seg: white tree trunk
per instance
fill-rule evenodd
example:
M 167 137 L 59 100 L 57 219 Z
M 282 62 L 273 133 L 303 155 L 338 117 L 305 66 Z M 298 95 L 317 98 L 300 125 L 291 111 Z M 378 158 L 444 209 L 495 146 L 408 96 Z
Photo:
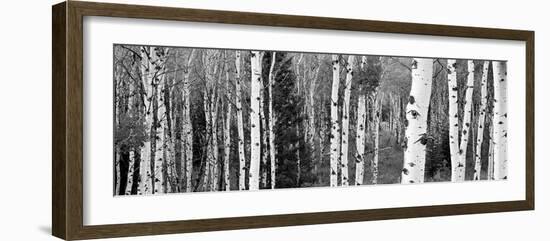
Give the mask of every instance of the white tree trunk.
M 488 161 L 487 176 L 487 180 L 494 180 L 494 144 L 492 136 L 493 136 L 493 128 L 491 124 L 489 127 L 490 138 L 489 141 Z
M 356 153 L 355 158 L 356 166 L 355 181 L 355 185 L 362 185 L 364 178 L 364 169 L 366 133 L 365 132 L 365 128 L 367 123 L 366 112 L 366 98 L 360 85 L 359 93 L 357 109 L 356 114 L 357 112 L 356 139 Z M 367 57 L 362 55 L 361 60 L 360 67 L 362 71 L 366 71 L 367 63 Z
M 241 75 L 240 71 L 241 63 L 241 58 L 240 51 L 236 51 L 236 57 L 235 61 L 236 69 L 236 74 L 235 78 L 236 82 L 236 88 L 235 92 L 236 100 L 237 126 L 238 124 L 238 147 L 239 169 L 239 190 L 246 190 L 245 180 L 246 174 L 246 165 L 244 143 L 244 133 L 243 120 L 241 90 Z
M 378 177 L 379 149 L 379 140 L 380 118 L 380 114 L 381 110 L 380 103 L 380 98 L 378 93 L 378 88 L 376 88 L 373 94 L 373 136 L 374 140 L 372 168 L 372 184 L 377 184 Z
M 219 186 L 219 181 L 218 160 L 219 156 L 218 141 L 218 100 L 219 99 L 215 98 L 215 103 L 212 107 L 212 121 L 211 125 L 212 129 L 212 141 L 211 145 L 212 155 L 211 163 L 210 164 L 211 170 L 210 191 L 217 191 Z
M 333 74 L 331 96 L 331 122 L 330 151 L 330 186 L 334 187 L 338 185 L 338 166 L 340 155 L 340 125 L 338 111 L 338 106 L 340 74 L 340 70 L 339 55 L 332 55 L 332 69 Z
M 269 115 L 268 119 L 269 137 L 269 145 L 270 167 L 270 179 L 271 189 L 275 189 L 276 179 L 276 160 L 275 145 L 274 122 L 275 120 L 273 110 L 273 97 L 272 93 L 274 84 L 274 69 L 276 58 L 276 52 L 272 52 L 272 59 L 269 73 L 268 88 L 268 107 Z
M 493 61 L 492 64 L 493 68 L 494 104 L 493 126 L 494 156 L 494 179 L 499 180 L 507 179 L 507 137 L 507 69 L 506 62 L 498 61 Z
M 230 102 L 231 98 L 231 93 L 229 88 L 230 76 L 229 70 L 229 66 L 230 65 L 226 64 L 226 82 L 227 102 L 226 116 L 225 120 L 224 137 L 224 189 L 229 192 L 230 188 L 230 169 L 229 164 L 231 144 L 230 127 L 231 129 L 231 121 L 232 103 Z
M 360 93 L 358 98 L 357 113 L 356 148 L 356 161 L 355 159 L 356 164 L 355 185 L 362 185 L 364 177 L 364 166 L 365 144 L 365 137 L 366 115 L 366 102 L 364 94 Z
M 134 172 L 135 159 L 134 158 L 134 152 L 135 151 L 131 150 L 129 152 L 129 159 L 127 184 L 126 186 L 125 193 L 127 195 L 129 195 L 131 192 L 132 187 L 133 183 L 133 175 L 137 175 Z
M 205 166 L 205 172 L 203 185 L 206 190 L 212 191 L 216 191 L 218 187 L 218 137 L 217 133 L 218 121 L 218 105 L 219 101 L 218 88 L 218 84 L 219 80 L 222 75 L 222 72 L 219 61 L 220 57 L 217 50 L 206 50 L 204 58 L 206 76 L 203 103 L 206 123 L 207 155 Z
M 451 180 L 455 181 L 455 176 L 458 165 L 460 160 L 459 147 L 460 140 L 459 139 L 459 134 L 460 126 L 459 128 L 458 97 L 458 88 L 457 81 L 456 64 L 456 60 L 447 59 L 448 79 L 448 89 L 449 93 L 448 97 L 449 103 L 449 140 L 451 160 L 451 168 L 452 176 Z
M 411 74 L 412 80 L 409 101 L 406 108 L 406 115 L 407 125 L 405 133 L 406 137 L 406 144 L 404 158 L 404 163 L 401 178 L 401 183 L 420 183 L 424 182 L 424 176 L 427 138 L 426 134 L 427 128 L 427 121 L 428 109 L 431 96 L 431 92 L 433 69 L 433 59 L 413 58 L 411 69 Z
M 193 162 L 193 134 L 191 114 L 191 107 L 190 84 L 190 70 L 195 54 L 195 48 L 191 52 L 187 62 L 186 70 L 184 74 L 183 94 L 184 106 L 184 112 L 183 131 L 185 135 L 184 143 L 185 159 L 186 192 L 192 192 L 192 184 Z
M 468 60 L 468 66 L 467 87 L 465 96 L 463 101 L 464 105 L 464 111 L 462 124 L 461 139 L 458 151 L 458 162 L 452 167 L 451 180 L 453 182 L 460 182 L 465 180 L 466 161 L 466 157 L 469 137 L 471 124 L 472 101 L 472 97 L 474 85 L 474 63 L 472 60 Z
M 476 145 L 476 153 L 475 158 L 474 173 L 473 180 L 481 180 L 481 157 L 483 138 L 485 124 L 487 103 L 487 83 L 488 73 L 489 61 L 484 61 L 483 68 L 481 83 L 481 103 L 479 111 L 478 127 Z
M 166 158 L 165 146 L 166 144 L 165 132 L 166 126 L 166 109 L 164 103 L 164 95 L 165 67 L 165 57 L 163 57 L 154 62 L 155 69 L 160 69 L 161 73 L 157 73 L 155 74 L 159 81 L 156 84 L 156 99 L 155 99 L 157 107 L 157 124 L 161 124 L 155 130 L 157 138 L 156 140 L 155 155 L 155 171 L 154 175 L 155 185 L 155 194 L 161 192 L 166 194 L 165 182 L 166 182 L 164 173 Z
M 261 134 L 260 119 L 260 105 L 261 79 L 261 66 L 263 53 L 259 51 L 252 51 L 251 54 L 251 110 L 250 116 L 251 126 L 251 153 L 249 177 L 249 190 L 259 190 L 259 182 L 261 154 L 261 142 L 260 138 Z
M 152 115 L 153 107 L 151 101 L 153 97 L 153 89 L 151 71 L 153 68 L 152 63 L 152 57 L 153 47 L 140 47 L 141 55 L 141 60 L 140 71 L 145 94 L 142 99 L 143 99 L 144 110 L 143 112 L 145 116 L 144 121 L 144 125 L 146 129 L 146 137 L 141 151 L 141 155 L 140 176 L 141 174 L 140 190 L 141 194 L 152 194 L 152 182 L 151 165 L 154 161 L 151 155 L 151 149 L 152 145 L 151 141 L 151 137 L 153 121 L 153 113 Z
M 348 167 L 348 153 L 349 131 L 349 125 L 350 103 L 350 98 L 351 88 L 353 73 L 353 66 L 355 61 L 355 57 L 353 55 L 349 55 L 346 67 L 346 79 L 344 89 L 344 99 L 342 113 L 341 151 L 340 154 L 341 178 L 341 186 L 349 186 Z

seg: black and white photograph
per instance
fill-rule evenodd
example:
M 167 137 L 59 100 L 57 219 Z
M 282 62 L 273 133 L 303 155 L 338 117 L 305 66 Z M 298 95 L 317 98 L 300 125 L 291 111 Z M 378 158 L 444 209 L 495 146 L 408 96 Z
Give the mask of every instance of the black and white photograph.
M 113 195 L 145 195 L 173 193 L 256 190 L 270 189 L 449 182 L 506 180 L 508 176 L 507 137 L 507 60 L 453 59 L 421 56 L 417 57 L 227 49 L 115 44 L 113 48 L 114 122 Z

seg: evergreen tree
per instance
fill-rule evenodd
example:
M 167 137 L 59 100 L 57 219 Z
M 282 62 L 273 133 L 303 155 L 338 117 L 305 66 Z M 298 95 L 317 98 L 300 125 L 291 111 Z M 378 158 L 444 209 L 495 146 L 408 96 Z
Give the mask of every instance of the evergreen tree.
M 312 168 L 311 151 L 308 146 L 304 142 L 304 134 L 301 128 L 306 117 L 302 112 L 303 106 L 305 100 L 303 96 L 298 95 L 295 88 L 297 79 L 292 69 L 292 63 L 293 59 L 288 57 L 288 53 L 277 53 L 276 58 L 276 72 L 274 80 L 273 93 L 273 99 L 278 100 L 273 105 L 275 120 L 274 130 L 275 134 L 276 158 L 278 161 L 276 171 L 276 188 L 283 188 L 307 186 L 311 186 L 315 181 L 315 176 L 311 173 Z M 271 53 L 267 53 L 264 57 L 264 66 L 269 66 L 269 61 L 271 58 Z M 268 72 L 269 68 L 264 68 L 263 78 L 265 82 L 268 78 Z

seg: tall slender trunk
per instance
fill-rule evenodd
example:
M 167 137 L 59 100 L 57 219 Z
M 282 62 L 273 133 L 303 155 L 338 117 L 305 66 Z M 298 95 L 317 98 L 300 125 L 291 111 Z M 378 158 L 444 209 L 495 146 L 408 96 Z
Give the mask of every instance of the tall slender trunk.
M 162 72 L 156 73 L 155 79 L 157 79 L 157 83 L 155 83 L 156 89 L 154 119 L 155 121 L 154 132 L 156 140 L 155 149 L 155 169 L 154 174 L 155 180 L 155 193 L 159 192 L 166 193 L 167 191 L 167 165 L 166 140 L 167 142 L 166 133 L 166 107 L 164 103 L 165 72 L 165 68 L 166 52 L 160 51 L 154 55 L 161 56 L 154 64 L 156 69 Z M 168 51 L 166 48 L 164 51 Z
M 261 159 L 261 142 L 260 138 L 261 134 L 260 117 L 260 98 L 261 87 L 262 59 L 263 53 L 259 51 L 252 51 L 251 54 L 251 110 L 250 116 L 251 126 L 251 153 L 249 177 L 249 190 L 259 190 L 260 163 Z
M 340 125 L 338 111 L 339 86 L 340 80 L 340 70 L 339 55 L 332 55 L 332 70 L 333 74 L 331 96 L 331 121 L 330 150 L 330 186 L 334 187 L 338 185 L 338 165 L 340 157 Z
M 162 96 L 165 114 L 164 113 L 163 122 L 165 123 L 163 131 L 164 131 L 163 156 L 163 166 L 162 173 L 164 181 L 163 186 L 164 193 L 169 193 L 175 191 L 173 187 L 172 175 L 174 156 L 174 152 L 173 129 L 172 131 L 173 126 L 171 110 L 172 106 L 171 96 L 172 96 L 170 89 L 173 84 L 169 79 L 165 77 L 164 79 Z
M 190 71 L 191 65 L 195 56 L 195 49 L 192 49 L 187 62 L 184 74 L 183 93 L 183 98 L 184 102 L 183 106 L 184 111 L 183 118 L 183 131 L 185 135 L 184 143 L 185 161 L 186 192 L 192 192 L 192 184 L 193 162 L 193 132 L 191 114 L 191 107 L 190 84 Z
M 474 171 L 474 175 L 473 180 L 481 180 L 481 157 L 483 138 L 487 108 L 487 83 L 488 73 L 489 61 L 484 61 L 483 68 L 483 72 L 481 82 L 481 104 L 479 110 L 478 128 L 476 144 L 476 149 Z
M 494 180 L 494 142 L 492 137 L 493 135 L 493 128 L 492 123 L 489 127 L 490 138 L 489 141 L 488 161 L 487 176 L 487 180 Z
M 373 106 L 373 134 L 374 144 L 373 149 L 372 172 L 372 184 L 377 184 L 378 177 L 379 149 L 379 140 L 380 118 L 380 114 L 381 110 L 380 103 L 380 98 L 377 92 L 378 92 L 378 88 L 376 88 L 373 94 L 373 102 L 372 100 Z
M 134 151 L 130 149 L 128 152 L 129 163 L 128 164 L 127 180 L 124 192 L 124 195 L 131 194 L 131 191 L 133 182 L 134 168 L 135 162 L 134 155 Z
M 360 89 L 359 93 L 357 109 L 357 115 L 356 146 L 356 161 L 355 159 L 356 164 L 355 185 L 362 185 L 364 177 L 364 166 L 365 144 L 365 136 L 366 114 L 366 104 L 365 95 L 361 93 Z
M 276 158 L 275 149 L 276 151 L 275 145 L 274 122 L 275 120 L 273 110 L 273 97 L 272 93 L 274 84 L 274 72 L 273 74 L 276 58 L 276 52 L 272 52 L 272 59 L 269 73 L 268 86 L 268 108 L 269 114 L 268 118 L 269 138 L 269 145 L 270 167 L 270 183 L 271 189 L 275 189 L 276 179 L 275 181 L 276 173 Z
M 144 89 L 142 98 L 143 102 L 144 125 L 147 131 L 146 132 L 147 136 L 145 139 L 141 152 L 141 165 L 140 176 L 141 174 L 140 191 L 143 194 L 153 194 L 154 186 L 153 169 L 154 171 L 154 158 L 152 149 L 154 144 L 150 141 L 153 140 L 153 106 L 152 101 L 154 97 L 154 88 L 152 75 L 153 65 L 152 63 L 155 56 L 153 53 L 155 48 L 149 47 L 140 47 L 141 55 L 141 63 L 140 68 L 142 85 Z
M 353 67 L 355 60 L 355 56 L 350 55 L 347 62 L 346 69 L 346 79 L 344 89 L 344 99 L 342 113 L 342 120 L 341 149 L 340 153 L 341 167 L 341 186 L 349 186 L 348 167 L 348 158 L 349 126 L 350 104 L 350 99 L 351 89 L 353 74 Z
M 355 162 L 356 166 L 355 181 L 355 185 L 363 185 L 364 173 L 365 147 L 366 140 L 365 129 L 367 123 L 366 112 L 366 99 L 363 88 L 363 87 L 359 85 L 357 110 L 356 139 L 356 147 Z M 367 63 L 367 57 L 362 55 L 360 66 L 362 72 L 366 71 Z
M 428 109 L 431 95 L 431 91 L 433 71 L 433 59 L 413 58 L 411 68 L 411 74 L 412 80 L 409 101 L 406 108 L 406 129 L 405 134 L 406 142 L 404 158 L 404 163 L 401 178 L 401 183 L 420 183 L 424 182 L 424 177 L 427 137 L 427 121 Z
M 231 121 L 232 103 L 230 102 L 231 98 L 231 92 L 229 86 L 230 79 L 230 75 L 229 71 L 230 69 L 227 63 L 227 58 L 226 61 L 226 86 L 225 84 L 227 95 L 226 102 L 226 108 L 227 106 L 226 113 L 224 133 L 224 189 L 229 192 L 230 188 L 230 169 L 229 165 L 230 161 L 231 140 L 230 131 L 231 125 Z
M 508 172 L 507 169 L 507 125 L 507 95 L 506 97 L 507 89 L 507 69 L 506 62 L 500 61 L 492 61 L 493 70 L 494 102 L 493 128 L 494 160 L 494 179 L 499 180 L 507 179 Z
M 206 138 L 207 142 L 206 151 L 207 158 L 206 159 L 206 171 L 203 182 L 203 188 L 210 191 L 216 191 L 218 188 L 218 139 L 217 131 L 218 123 L 218 109 L 219 97 L 217 84 L 222 75 L 222 71 L 218 63 L 219 57 L 216 50 L 206 50 L 204 62 L 206 65 L 206 82 L 204 92 L 204 97 L 203 101 L 206 124 L 206 129 L 207 133 Z
M 465 181 L 466 157 L 469 137 L 471 124 L 472 101 L 472 97 L 474 85 L 474 63 L 472 60 L 468 60 L 468 66 L 467 87 L 465 96 L 463 101 L 464 105 L 464 111 L 462 124 L 461 139 L 458 151 L 458 161 L 453 167 L 452 165 L 451 181 L 456 182 Z
M 210 165 L 211 170 L 210 191 L 217 191 L 219 187 L 219 170 L 218 166 L 219 166 L 218 160 L 219 156 L 218 141 L 218 100 L 216 97 L 214 106 L 212 108 L 212 120 L 211 124 L 212 130 L 212 135 L 211 139 L 212 141 L 211 145 L 212 157 Z
M 241 58 L 240 51 L 236 51 L 235 66 L 236 64 L 236 77 L 235 75 L 236 87 L 235 93 L 236 99 L 236 111 L 237 115 L 238 135 L 238 147 L 239 169 L 239 190 L 246 190 L 245 180 L 246 174 L 246 163 L 245 156 L 244 139 L 243 116 L 242 110 L 241 83 L 241 74 L 240 70 L 241 64 Z
M 458 89 L 456 67 L 456 60 L 449 59 L 447 62 L 448 77 L 449 107 L 449 141 L 451 160 L 451 168 L 452 176 L 451 180 L 454 181 L 456 178 L 456 170 L 458 166 L 460 160 L 459 147 L 460 140 L 459 139 L 459 129 L 460 131 L 459 122 L 458 99 Z

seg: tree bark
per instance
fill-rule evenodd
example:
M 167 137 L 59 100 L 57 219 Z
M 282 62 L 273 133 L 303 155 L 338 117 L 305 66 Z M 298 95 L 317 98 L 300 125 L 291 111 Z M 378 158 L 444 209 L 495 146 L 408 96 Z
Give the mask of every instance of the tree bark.
M 508 172 L 507 169 L 507 121 L 507 95 L 506 97 L 507 89 L 507 69 L 506 62 L 498 61 L 492 61 L 493 70 L 494 102 L 493 130 L 494 158 L 494 178 L 497 180 L 503 180 L 507 179 Z
M 216 50 L 206 50 L 204 62 L 205 65 L 206 81 L 204 92 L 203 102 L 206 125 L 206 144 L 207 142 L 206 151 L 206 171 L 203 182 L 203 189 L 211 191 L 216 191 L 218 187 L 218 141 L 217 137 L 218 117 L 218 107 L 219 99 L 217 83 L 221 76 L 222 76 L 219 64 L 219 57 Z
M 272 59 L 269 73 L 268 86 L 268 108 L 269 114 L 268 118 L 269 138 L 269 145 L 270 167 L 270 185 L 271 189 L 275 189 L 276 179 L 276 156 L 275 149 L 276 151 L 275 145 L 274 122 L 275 120 L 273 110 L 273 97 L 272 93 L 274 85 L 274 69 L 276 58 L 276 52 L 272 52 Z
M 356 164 L 355 185 L 362 185 L 364 177 L 364 166 L 365 144 L 365 136 L 366 114 L 366 104 L 365 95 L 360 92 L 358 99 L 357 112 L 358 119 L 357 117 L 356 144 L 356 161 L 355 159 Z
M 267 181 L 268 177 L 267 172 L 268 170 L 267 165 L 268 155 L 268 151 L 267 147 L 268 147 L 267 141 L 268 130 L 267 126 L 265 113 L 264 109 L 265 105 L 265 88 L 263 78 L 261 78 L 260 89 L 260 106 L 259 110 L 260 120 L 261 137 L 262 141 L 260 147 L 261 145 L 261 169 L 260 167 L 261 175 L 261 188 L 267 188 Z M 264 62 L 260 59 L 260 65 Z
M 152 101 L 154 97 L 154 90 L 153 79 L 151 74 L 154 67 L 152 63 L 154 50 L 153 47 L 141 47 L 141 63 L 140 68 L 142 85 L 144 89 L 143 92 L 143 105 L 145 118 L 144 119 L 144 125 L 147 129 L 146 134 L 147 134 L 141 152 L 141 161 L 142 163 L 140 173 L 141 177 L 140 190 L 142 194 L 153 194 L 154 186 L 154 179 L 151 171 L 154 170 L 153 142 L 150 141 L 153 139 L 153 108 Z
M 187 62 L 184 74 L 183 93 L 183 98 L 184 102 L 183 105 L 184 111 L 183 120 L 183 131 L 185 135 L 184 144 L 185 162 L 186 192 L 192 192 L 192 184 L 193 162 L 193 132 L 191 116 L 191 107 L 190 84 L 190 69 L 195 56 L 195 49 L 192 49 Z
M 355 185 L 362 185 L 364 178 L 364 172 L 365 150 L 366 136 L 365 134 L 367 121 L 366 114 L 366 98 L 362 86 L 359 86 L 358 97 L 357 113 L 356 136 L 356 153 L 355 158 L 356 166 L 355 181 Z M 367 57 L 362 55 L 361 60 L 360 67 L 362 71 L 366 71 L 367 63 Z
M 350 104 L 350 97 L 351 89 L 353 74 L 353 67 L 355 60 L 355 56 L 350 55 L 347 62 L 346 69 L 346 79 L 344 89 L 344 99 L 342 113 L 342 134 L 340 158 L 341 162 L 341 186 L 349 186 L 348 167 L 348 153 L 349 131 L 349 126 Z
M 231 92 L 229 86 L 230 78 L 229 67 L 226 59 L 226 86 L 225 84 L 227 95 L 226 102 L 226 113 L 224 133 L 224 189 L 229 192 L 230 188 L 230 169 L 229 165 L 230 161 L 231 140 L 230 131 L 231 125 L 231 121 L 232 103 L 230 102 L 231 98 Z
M 166 180 L 167 178 L 167 166 L 166 139 L 166 108 L 164 101 L 165 66 L 166 56 L 168 49 L 164 49 L 164 51 L 156 51 L 155 56 L 161 56 L 153 63 L 155 69 L 158 70 L 154 77 L 156 92 L 155 97 L 154 124 L 153 128 L 156 142 L 154 150 L 155 152 L 155 171 L 153 171 L 155 179 L 155 193 L 161 192 L 166 194 L 167 190 Z
M 235 61 L 236 69 L 236 74 L 235 78 L 236 82 L 236 91 L 235 89 L 236 103 L 237 120 L 238 130 L 238 147 L 239 169 L 239 190 L 246 190 L 245 180 L 246 174 L 246 162 L 245 158 L 244 137 L 243 117 L 242 108 L 241 85 L 241 75 L 240 71 L 241 63 L 241 58 L 240 51 L 236 51 L 236 57 Z
M 478 128 L 476 144 L 476 151 L 475 158 L 474 173 L 473 180 L 481 180 L 481 162 L 482 148 L 483 138 L 485 123 L 487 108 L 487 83 L 488 73 L 489 61 L 484 61 L 483 70 L 480 88 L 481 90 L 481 103 L 479 111 L 478 124 Z
M 488 161 L 487 176 L 487 180 L 494 180 L 494 142 L 492 137 L 493 135 L 493 127 L 491 124 L 489 127 L 490 138 L 489 142 Z
M 334 187 L 338 185 L 338 165 L 340 157 L 340 125 L 338 111 L 338 106 L 340 74 L 340 70 L 339 55 L 332 55 L 332 68 L 333 76 L 332 80 L 331 101 L 331 121 L 330 152 L 330 186 Z
M 466 156 L 471 122 L 472 98 L 474 83 L 474 64 L 472 60 L 468 60 L 468 72 L 466 93 L 463 100 L 464 104 L 462 126 L 459 125 L 458 94 L 458 89 L 456 73 L 456 60 L 448 60 L 447 66 L 448 70 L 449 106 L 449 139 L 451 155 L 451 181 L 454 182 L 464 181 L 465 177 Z M 458 131 L 462 129 L 460 133 Z
M 381 103 L 380 98 L 378 93 L 378 88 L 376 88 L 373 94 L 372 102 L 373 104 L 373 134 L 374 144 L 373 149 L 372 172 L 372 184 L 377 184 L 378 177 L 379 149 L 379 140 L 380 118 L 380 101 Z
M 454 181 L 456 180 L 456 173 L 458 165 L 460 160 L 459 147 L 460 140 L 459 139 L 459 129 L 460 131 L 459 122 L 458 99 L 458 89 L 456 67 L 456 60 L 449 59 L 447 62 L 448 77 L 449 107 L 449 140 L 451 160 L 451 171 L 452 175 L 451 180 Z
M 406 141 L 404 161 L 401 178 L 401 183 L 420 183 L 424 182 L 424 177 L 427 137 L 427 118 L 428 110 L 431 94 L 431 90 L 433 70 L 433 59 L 413 58 L 411 68 L 411 74 L 412 80 L 409 101 L 406 108 L 406 132 L 405 130 Z
M 251 54 L 251 111 L 250 115 L 251 127 L 251 153 L 249 177 L 249 190 L 259 190 L 259 182 L 261 154 L 261 142 L 260 138 L 261 134 L 260 117 L 260 109 L 261 75 L 262 72 L 261 67 L 263 53 L 260 51 L 252 51 Z

